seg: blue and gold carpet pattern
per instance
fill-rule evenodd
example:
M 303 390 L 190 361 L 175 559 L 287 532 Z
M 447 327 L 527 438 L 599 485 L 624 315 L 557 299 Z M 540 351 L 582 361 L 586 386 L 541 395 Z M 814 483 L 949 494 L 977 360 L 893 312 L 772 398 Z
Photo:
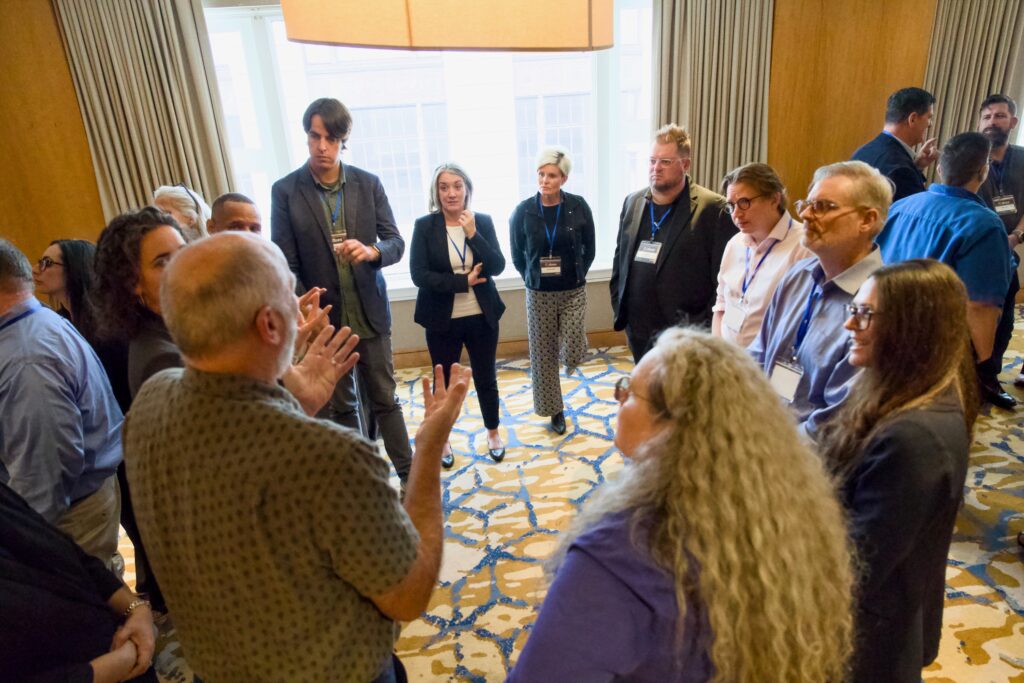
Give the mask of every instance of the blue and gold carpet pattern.
M 595 349 L 577 372 L 562 378 L 569 431 L 561 437 L 549 429 L 547 419 L 533 415 L 528 362 L 520 359 L 499 363 L 503 434 L 509 451 L 503 463 L 494 463 L 486 454 L 485 432 L 475 396 L 471 393 L 452 437 L 456 466 L 443 474 L 446 539 L 440 581 L 425 615 L 404 626 L 396 648 L 413 681 L 502 681 L 527 639 L 546 587 L 542 565 L 580 504 L 624 465 L 612 442 L 616 417 L 613 384 L 633 367 L 626 348 Z M 1024 682 L 1024 559 L 1015 542 L 1016 533 L 1024 529 L 1024 406 L 1016 414 L 987 408 L 980 417 L 972 450 L 965 503 L 956 527 L 947 570 L 947 599 L 939 659 L 923 672 L 928 683 Z M 174 638 L 173 626 L 164 618 L 157 666 L 163 680 L 188 683 L 192 676 Z M 399 389 L 412 434 L 424 413 L 418 381 L 426 369 L 399 371 Z M 1024 325 L 1018 324 L 1013 345 L 1007 355 L 1003 380 L 1009 391 L 1024 402 L 1024 390 L 1011 388 L 1024 356 Z M 132 551 L 125 538 L 123 552 Z

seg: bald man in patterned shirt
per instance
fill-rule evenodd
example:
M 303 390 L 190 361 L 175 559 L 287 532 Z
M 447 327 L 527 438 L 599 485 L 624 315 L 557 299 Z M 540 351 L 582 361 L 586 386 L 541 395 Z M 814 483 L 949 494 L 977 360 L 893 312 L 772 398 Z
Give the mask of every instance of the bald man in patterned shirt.
M 440 455 L 467 391 L 468 372 L 455 365 L 447 392 L 436 368 L 434 394 L 424 379 L 425 418 L 416 436 L 416 452 L 403 505 L 388 481 L 389 468 L 372 444 L 355 432 L 312 416 L 329 398 L 338 379 L 355 364 L 357 338 L 344 327 L 336 336 L 328 326 L 307 349 L 300 382 L 291 374 L 288 391 L 278 383 L 293 357 L 299 315 L 294 294 L 295 281 L 279 248 L 250 234 L 227 232 L 189 245 L 177 254 L 167 268 L 160 294 L 165 321 L 186 361 L 186 368 L 163 371 L 149 380 L 137 396 L 125 428 L 125 458 L 139 525 L 190 666 L 205 683 L 224 681 L 394 681 L 401 665 L 393 655 L 396 621 L 415 619 L 426 607 L 439 572 L 443 533 L 440 494 Z

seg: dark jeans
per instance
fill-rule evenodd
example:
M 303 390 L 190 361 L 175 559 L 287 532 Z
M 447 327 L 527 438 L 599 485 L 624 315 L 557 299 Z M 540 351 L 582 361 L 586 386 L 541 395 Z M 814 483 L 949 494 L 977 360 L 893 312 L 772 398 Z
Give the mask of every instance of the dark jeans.
M 372 415 L 383 438 L 387 454 L 394 466 L 401 481 L 406 481 L 411 466 L 412 452 L 401 405 L 396 395 L 391 339 L 390 333 L 369 339 L 361 339 L 356 349 L 360 356 L 357 366 L 360 388 L 357 392 L 355 373 L 349 373 L 339 381 L 327 406 L 319 412 L 319 417 L 325 418 L 371 437 L 376 436 L 364 420 L 360 419 L 360 394 L 364 395 L 369 404 L 367 412 Z
M 998 375 L 1002 369 L 1004 355 L 1012 338 L 1014 322 L 1015 304 L 1015 297 L 1020 288 L 1020 283 L 1016 271 L 1017 258 L 1015 254 L 1013 262 L 1015 269 L 996 330 L 993 351 L 989 359 L 977 364 L 977 372 L 980 382 L 987 386 L 994 386 L 998 380 Z
M 447 387 L 450 366 L 459 361 L 464 345 L 469 356 L 473 379 L 486 429 L 496 429 L 499 425 L 499 398 L 496 374 L 496 349 L 498 338 L 498 330 L 490 327 L 483 315 L 451 319 L 449 330 L 442 332 L 426 330 L 426 341 L 433 365 L 442 365 Z

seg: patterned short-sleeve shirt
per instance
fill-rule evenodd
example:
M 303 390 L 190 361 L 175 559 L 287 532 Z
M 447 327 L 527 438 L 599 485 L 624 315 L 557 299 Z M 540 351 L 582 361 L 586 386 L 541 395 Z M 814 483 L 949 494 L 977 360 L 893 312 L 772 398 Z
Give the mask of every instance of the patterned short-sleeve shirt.
M 405 576 L 416 556 L 418 534 L 387 481 L 388 467 L 369 442 L 350 430 L 306 416 L 286 390 L 243 377 L 205 373 L 191 368 L 165 371 L 153 377 L 136 397 L 124 431 L 125 457 L 137 521 L 189 663 L 206 683 L 225 681 L 368 681 L 380 673 L 394 645 L 395 626 L 367 597 L 391 589 Z

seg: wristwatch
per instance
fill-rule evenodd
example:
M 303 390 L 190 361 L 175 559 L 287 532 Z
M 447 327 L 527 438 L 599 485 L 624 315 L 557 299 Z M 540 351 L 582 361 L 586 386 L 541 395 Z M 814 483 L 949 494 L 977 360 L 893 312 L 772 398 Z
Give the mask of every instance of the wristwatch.
M 1010 235 L 1014 236 L 1018 240 L 1018 244 L 1024 244 L 1024 230 L 1018 229 L 1011 232 Z

